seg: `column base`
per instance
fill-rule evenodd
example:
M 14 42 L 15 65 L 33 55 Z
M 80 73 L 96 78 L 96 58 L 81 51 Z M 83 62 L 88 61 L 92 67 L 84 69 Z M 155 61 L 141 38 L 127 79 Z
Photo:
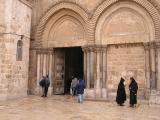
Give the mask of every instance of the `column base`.
M 146 89 L 145 95 L 145 99 L 148 100 L 150 99 L 150 89 Z
M 42 88 L 39 86 L 37 86 L 35 90 L 35 94 L 37 95 L 41 95 L 42 93 Z
M 106 88 L 101 88 L 103 89 L 85 89 L 84 94 L 85 99 L 86 98 L 95 99 L 107 99 L 108 96 L 107 93 L 108 95 L 107 90 Z
M 96 98 L 102 98 L 102 89 L 95 89 L 95 92 L 96 96 L 95 94 Z
M 151 90 L 150 96 L 149 99 L 149 104 L 159 104 L 160 106 L 160 91 L 156 90 Z
M 107 89 L 106 88 L 102 88 L 102 98 L 107 98 Z
M 93 89 L 85 89 L 84 92 L 84 98 L 95 98 L 95 90 Z
M 111 91 L 108 92 L 108 98 L 111 100 L 115 100 L 116 96 L 117 93 L 111 90 Z
M 53 87 L 52 86 L 48 88 L 48 96 L 52 96 L 53 94 Z

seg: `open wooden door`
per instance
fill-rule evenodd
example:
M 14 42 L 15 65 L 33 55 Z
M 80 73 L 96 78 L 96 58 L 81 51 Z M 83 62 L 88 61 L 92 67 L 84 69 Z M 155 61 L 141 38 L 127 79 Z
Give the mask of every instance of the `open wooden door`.
M 64 81 L 65 75 L 64 77 L 65 73 L 65 51 L 62 49 L 56 49 L 55 52 L 55 73 L 54 77 L 55 76 L 54 80 L 53 93 L 56 94 L 64 94 Z

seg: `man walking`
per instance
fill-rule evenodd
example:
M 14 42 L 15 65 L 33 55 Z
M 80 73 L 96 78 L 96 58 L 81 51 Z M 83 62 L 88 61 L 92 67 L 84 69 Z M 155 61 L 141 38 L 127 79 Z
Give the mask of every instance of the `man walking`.
M 83 79 L 79 79 L 76 89 L 77 89 L 78 98 L 78 102 L 81 103 L 83 103 L 83 99 L 84 89 L 84 80 Z
M 76 88 L 78 81 L 79 80 L 75 77 L 72 77 L 71 87 L 72 91 L 72 96 L 73 96 L 77 95 L 77 91 Z

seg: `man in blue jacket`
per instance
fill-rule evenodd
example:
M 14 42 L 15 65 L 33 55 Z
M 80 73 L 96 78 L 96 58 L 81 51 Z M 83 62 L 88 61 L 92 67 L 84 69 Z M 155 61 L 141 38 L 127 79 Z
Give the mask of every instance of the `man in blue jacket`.
M 79 103 L 83 103 L 83 99 L 84 89 L 85 85 L 84 84 L 84 80 L 83 79 L 79 79 L 78 82 L 77 86 L 76 86 L 78 97 L 78 101 Z

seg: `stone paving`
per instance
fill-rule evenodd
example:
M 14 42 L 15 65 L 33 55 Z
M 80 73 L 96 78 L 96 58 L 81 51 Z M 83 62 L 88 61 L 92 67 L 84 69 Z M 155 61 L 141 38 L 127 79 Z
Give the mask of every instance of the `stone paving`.
M 77 103 L 77 99 L 75 97 L 67 96 L 53 96 L 46 98 L 42 98 L 38 96 L 28 96 L 28 97 L 16 100 L 12 100 L 0 102 L 0 120 L 160 120 L 160 106 L 150 106 L 146 104 L 140 102 L 136 108 L 130 108 L 127 103 L 125 106 L 121 107 L 116 105 L 116 103 L 112 102 L 104 102 L 90 101 L 86 101 L 82 104 Z

